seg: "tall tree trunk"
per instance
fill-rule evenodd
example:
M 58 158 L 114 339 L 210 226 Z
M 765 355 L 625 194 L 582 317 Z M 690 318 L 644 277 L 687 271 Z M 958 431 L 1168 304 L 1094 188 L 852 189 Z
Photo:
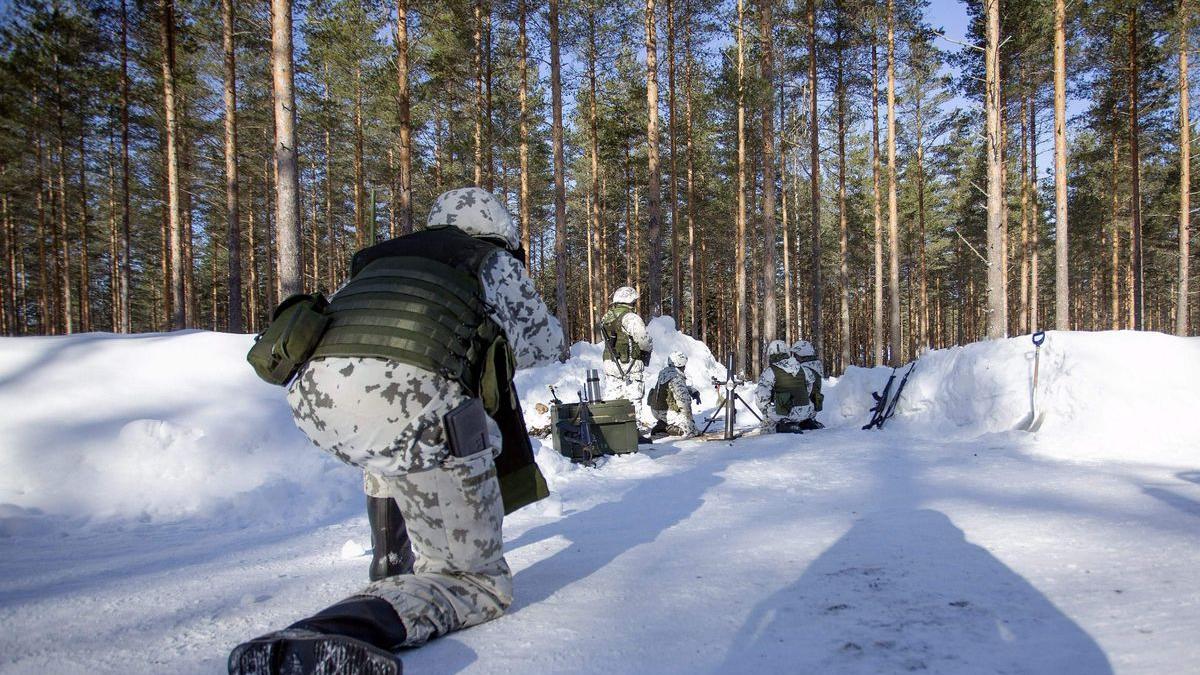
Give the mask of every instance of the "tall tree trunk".
M 670 198 L 672 261 L 672 302 L 671 311 L 678 327 L 683 328 L 683 318 L 682 306 L 683 290 L 678 209 L 678 198 L 677 141 L 677 115 L 676 96 L 675 9 L 673 0 L 667 0 L 667 33 L 669 137 L 670 153 Z
M 529 158 L 528 82 L 529 54 L 526 30 L 527 16 L 526 0 L 518 0 L 519 30 L 518 40 L 519 62 L 519 153 L 520 173 L 519 204 L 519 214 L 522 244 L 527 257 L 526 270 L 531 271 L 530 213 Z
M 884 352 L 883 265 L 881 194 L 880 185 L 880 165 L 878 71 L 877 45 L 878 41 L 878 30 L 873 25 L 871 50 L 872 68 L 871 82 L 872 92 L 872 176 L 874 231 L 874 247 L 873 360 L 875 367 L 884 363 Z
M 647 80 L 647 133 L 648 177 L 647 196 L 649 252 L 648 271 L 649 301 L 649 312 L 652 317 L 662 315 L 662 286 L 661 263 L 662 238 L 661 233 L 661 197 L 659 151 L 657 58 L 655 0 L 646 0 L 645 33 Z
M 494 152 L 495 142 L 493 112 L 492 85 L 492 6 L 490 0 L 484 9 L 483 75 L 484 79 L 484 104 L 485 135 L 484 146 L 485 151 L 484 164 L 485 169 L 483 187 L 490 192 L 495 192 L 495 173 Z
M 1069 229 L 1067 195 L 1067 181 L 1066 118 L 1065 114 L 1066 98 L 1065 29 L 1065 0 L 1055 0 L 1054 17 L 1054 103 L 1055 171 L 1055 229 L 1056 233 L 1055 256 L 1055 327 L 1060 330 L 1070 330 L 1069 308 L 1070 304 L 1069 269 Z
M 1180 336 L 1188 336 L 1189 326 L 1189 260 L 1190 194 L 1190 132 L 1188 66 L 1189 9 L 1187 0 L 1180 0 L 1179 11 L 1180 34 L 1179 53 L 1179 81 L 1178 85 L 1180 120 L 1180 186 L 1178 286 L 1176 304 L 1176 334 Z
M 905 360 L 900 311 L 899 255 L 900 244 L 898 229 L 897 172 L 895 153 L 896 149 L 895 136 L 895 33 L 894 0 L 888 0 L 887 9 L 887 144 L 888 178 L 888 231 L 889 257 L 890 321 L 889 343 L 890 361 L 893 366 L 898 365 Z
M 737 198 L 735 256 L 734 262 L 736 294 L 733 305 L 735 320 L 735 334 L 733 342 L 737 372 L 746 373 L 747 342 L 746 291 L 747 284 L 745 265 L 746 251 L 745 144 L 745 80 L 744 57 L 745 46 L 744 21 L 744 0 L 738 0 L 737 7 L 738 17 L 736 31 L 738 57 L 737 70 L 738 103 L 737 116 Z
M 985 0 L 987 22 L 985 59 L 986 77 L 986 125 L 987 147 L 987 237 L 988 280 L 987 289 L 987 338 L 1000 339 L 1006 337 L 1007 331 L 1006 291 L 1004 287 L 1003 214 L 1002 176 L 1003 170 L 1000 120 L 1001 106 L 999 70 L 999 0 Z
M 408 40 L 408 0 L 397 0 L 397 24 L 396 28 L 399 138 L 398 161 L 398 229 L 400 234 L 408 234 L 413 231 L 411 174 L 412 166 L 411 116 L 410 108 Z
M 598 93 L 596 72 L 598 47 L 595 16 L 597 9 L 592 2 L 588 16 L 589 39 L 588 48 L 588 67 L 589 97 L 588 120 L 591 182 L 589 190 L 589 231 L 591 235 L 588 243 L 589 261 L 593 248 L 598 248 L 600 221 L 600 179 L 597 99 Z M 589 269 L 589 297 L 588 301 L 589 323 L 589 339 L 594 341 L 596 322 L 596 307 L 604 302 L 598 298 L 592 273 Z
M 840 301 L 839 306 L 840 334 L 840 364 L 843 369 L 851 362 L 850 295 L 848 231 L 848 220 L 846 210 L 846 86 L 844 74 L 845 64 L 844 8 L 839 1 L 837 8 L 838 14 L 836 28 L 836 79 L 838 154 L 838 197 L 839 241 L 839 281 Z M 920 152 L 918 135 L 918 153 Z
M 762 124 L 762 160 L 763 168 L 762 201 L 762 283 L 763 287 L 762 344 L 776 339 L 778 327 L 775 282 L 776 278 L 775 165 L 774 93 L 773 32 L 772 6 L 775 0 L 760 0 L 761 63 L 765 97 L 761 112 Z
M 362 249 L 367 245 L 366 238 L 365 188 L 364 181 L 364 141 L 362 105 L 362 82 L 361 63 L 355 64 L 354 96 L 354 153 L 353 157 L 354 187 L 353 199 L 356 249 Z
M 1142 232 L 1140 198 L 1140 158 L 1138 142 L 1140 134 L 1138 116 L 1138 65 L 1137 8 L 1135 4 L 1131 6 L 1129 18 L 1129 73 L 1128 82 L 1130 119 L 1129 124 L 1131 183 L 1132 264 L 1133 284 L 1133 330 L 1144 330 L 1144 309 Z
M 276 197 L 276 228 L 278 244 L 278 263 L 277 270 L 281 295 L 285 297 L 301 292 L 300 263 L 299 192 L 297 147 L 295 133 L 295 97 L 294 92 L 291 0 L 272 0 L 272 59 L 276 137 L 275 141 Z
M 91 318 L 91 293 L 89 240 L 90 236 L 90 220 L 88 198 L 86 147 L 85 136 L 87 121 L 86 113 L 81 109 L 78 143 L 79 157 L 78 177 L 79 181 L 80 226 L 79 230 L 80 242 L 79 279 L 80 295 L 79 299 L 80 315 L 80 330 L 84 332 L 92 331 Z M 79 107 L 83 107 L 82 100 Z
M 923 349 L 928 349 L 930 345 L 926 229 L 925 181 L 924 160 L 923 99 L 920 88 L 917 95 L 915 115 L 917 215 L 918 227 L 917 244 L 918 248 L 917 279 L 918 284 L 917 319 L 918 328 L 916 345 L 918 352 Z
M 549 0 L 552 107 L 553 115 L 552 128 L 555 204 L 555 251 L 557 316 L 562 324 L 565 339 L 562 359 L 566 358 L 566 344 L 570 343 L 572 336 L 566 290 L 566 223 L 565 166 L 563 144 L 562 96 L 559 19 L 559 0 Z
M 1114 125 L 1112 141 L 1111 190 L 1111 199 L 1110 216 L 1111 220 L 1110 255 L 1111 330 L 1118 330 L 1121 324 L 1120 263 L 1119 192 L 1119 169 L 1118 134 Z
M 695 216 L 695 205 L 696 193 L 694 184 L 695 170 L 693 141 L 692 86 L 693 70 L 690 29 L 690 22 L 685 27 L 685 142 L 685 149 L 687 156 L 687 184 L 686 189 L 688 228 L 688 269 L 690 290 L 688 308 L 690 334 L 694 336 L 702 335 L 697 314 L 699 287 L 699 276 L 697 272 L 697 264 Z
M 226 220 L 227 226 L 228 268 L 228 330 L 233 333 L 242 333 L 241 241 L 239 204 L 236 81 L 236 63 L 234 38 L 235 26 L 234 0 L 222 0 L 223 38 L 225 72 L 224 89 L 224 104 L 225 108 L 224 131 Z
M 786 129 L 786 96 L 784 91 L 782 78 L 780 78 L 778 97 L 779 102 L 780 170 L 781 222 L 783 251 L 784 299 L 784 338 L 790 345 L 795 339 L 793 316 L 793 299 L 791 231 L 788 208 L 788 162 L 789 152 Z
M 120 104 L 122 184 L 122 222 L 121 227 L 119 296 L 120 300 L 120 331 L 126 333 L 132 332 L 131 304 L 130 300 L 131 250 L 129 122 L 130 85 L 128 71 L 128 18 L 126 0 L 121 0 L 120 16 L 121 50 Z
M 1026 111 L 1029 106 L 1029 95 L 1023 91 L 1020 102 L 1021 145 L 1020 154 L 1020 198 L 1021 202 L 1020 213 L 1020 244 L 1021 248 L 1020 265 L 1018 332 L 1022 334 L 1029 332 L 1029 287 L 1028 283 L 1029 265 L 1029 208 L 1028 153 L 1028 127 L 1026 121 Z M 1025 83 L 1024 71 L 1022 71 L 1022 83 Z
M 47 334 L 52 333 L 54 322 L 49 275 L 53 250 L 48 257 L 46 250 L 46 242 L 50 227 L 47 223 L 45 200 L 45 173 L 42 132 L 40 124 L 34 124 L 35 168 L 36 191 L 35 196 L 35 208 L 37 213 L 38 289 L 38 328 L 40 333 Z M 32 98 L 32 109 L 40 113 L 39 104 L 39 90 L 35 83 Z
M 1029 113 L 1029 153 L 1030 157 L 1029 174 L 1029 182 L 1031 186 L 1031 198 L 1030 275 L 1030 332 L 1037 332 L 1041 323 L 1039 315 L 1040 286 L 1039 279 L 1040 270 L 1039 261 L 1041 226 L 1041 213 L 1039 201 L 1037 159 L 1036 94 L 1031 94 Z
M 119 287 L 120 263 L 119 235 L 117 230 L 116 181 L 116 154 L 113 137 L 110 131 L 109 137 L 108 160 L 108 193 L 109 247 L 109 289 L 110 317 L 109 330 L 115 333 L 121 332 L 121 301 Z
M 57 142 L 58 152 L 57 200 L 58 206 L 58 243 L 59 301 L 60 327 L 63 333 L 71 334 L 74 330 L 71 296 L 70 259 L 67 208 L 65 192 L 66 156 L 64 110 L 64 97 L 61 71 L 57 52 L 53 58 L 55 83 L 56 114 L 58 134 Z
M 822 273 L 821 269 L 820 204 L 819 127 L 819 121 L 817 105 L 818 91 L 816 37 L 816 10 L 814 0 L 807 0 L 807 22 L 809 30 L 808 53 L 809 58 L 810 116 L 810 149 L 812 244 L 811 279 L 811 340 L 819 359 L 824 357 L 824 341 L 821 312 L 823 303 Z
M 483 61 L 483 0 L 475 0 L 474 7 L 473 40 L 474 44 L 473 65 L 475 76 L 474 119 L 474 185 L 482 188 L 484 179 L 483 172 L 483 110 L 484 106 Z
M 170 255 L 171 297 L 170 328 L 176 330 L 184 328 L 186 316 L 186 299 L 179 185 L 178 136 L 175 94 L 175 45 L 174 0 L 162 0 L 161 27 L 160 33 L 164 54 L 162 61 L 165 120 L 167 178 L 167 220 Z

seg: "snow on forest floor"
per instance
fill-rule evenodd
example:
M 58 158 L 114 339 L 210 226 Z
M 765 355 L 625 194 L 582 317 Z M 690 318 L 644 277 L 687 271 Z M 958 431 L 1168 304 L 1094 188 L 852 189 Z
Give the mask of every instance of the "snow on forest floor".
M 1200 454 L 1185 420 L 1152 419 L 1138 408 L 1120 441 L 1131 448 L 1124 454 L 1080 428 L 1077 439 L 1050 423 L 1035 437 L 993 417 L 974 433 L 940 395 L 966 367 L 979 381 L 979 348 L 974 346 L 924 356 L 896 422 L 880 432 L 860 432 L 865 395 L 888 371 L 854 370 L 829 390 L 827 420 L 833 428 L 802 435 L 662 443 L 591 469 L 572 466 L 541 443 L 538 456 L 555 494 L 505 519 L 507 555 L 515 576 L 516 602 L 505 617 L 401 654 L 411 673 L 748 672 L 1147 673 L 1184 672 L 1200 659 Z M 208 364 L 237 351 L 210 335 L 192 334 L 142 343 L 135 353 L 179 379 L 210 377 L 181 404 L 149 382 L 130 381 L 106 404 L 96 391 L 113 387 L 101 365 L 75 358 L 98 377 L 74 383 L 77 410 L 62 392 L 39 393 L 55 380 L 53 358 L 35 359 L 47 343 L 0 341 L 0 408 L 20 413 L 0 423 L 0 667 L 2 673 L 221 673 L 231 646 L 340 599 L 365 583 L 369 535 L 354 472 L 324 460 L 282 426 L 269 432 L 211 427 L 214 400 L 277 421 L 278 408 L 253 409 L 252 401 L 276 395 Z M 1065 372 L 1090 387 L 1089 372 L 1119 373 L 1097 339 L 1051 334 L 1070 350 L 1042 352 L 1048 406 L 1084 426 L 1084 394 L 1063 394 Z M 1182 406 L 1166 378 L 1191 378 L 1188 362 L 1144 376 L 1138 386 Z M 70 448 L 82 444 L 109 457 L 126 480 L 116 482 L 99 466 L 73 472 Z M 72 491 L 98 480 L 108 493 L 79 508 L 51 489 L 55 475 Z M 242 496 L 221 501 L 216 489 L 178 504 L 189 485 L 233 481 Z M 220 448 L 257 435 L 242 476 Z M 1161 344 L 1161 359 L 1191 357 L 1195 339 Z M 185 345 L 199 363 L 159 362 L 169 344 Z M 1028 350 L 1011 341 L 988 346 L 993 364 Z M 940 405 L 955 424 L 935 429 L 928 415 Z M 297 463 L 283 479 L 273 465 L 284 458 Z M 160 412 L 159 425 L 137 416 L 144 407 Z M 1089 354 L 1097 363 L 1070 363 L 1070 354 Z M 1184 400 L 1194 412 L 1200 396 L 1192 390 Z M 97 343 L 111 358 L 124 347 Z M 127 477 L 135 464 L 150 473 Z M 233 389 L 252 391 L 231 402 Z

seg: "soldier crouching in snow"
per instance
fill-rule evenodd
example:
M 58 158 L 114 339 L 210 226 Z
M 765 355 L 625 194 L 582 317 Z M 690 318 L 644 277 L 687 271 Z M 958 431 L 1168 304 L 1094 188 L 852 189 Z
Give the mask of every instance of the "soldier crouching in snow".
M 776 432 L 794 433 L 823 427 L 814 417 L 822 408 L 821 382 L 823 375 L 823 367 L 811 344 L 804 340 L 799 340 L 789 349 L 785 342 L 776 339 L 768 345 L 767 354 L 769 364 L 760 377 L 755 393 L 759 408 L 764 414 L 764 425 L 773 426 Z
M 428 229 L 367 248 L 354 256 L 351 281 L 332 298 L 328 310 L 333 319 L 308 363 L 298 373 L 287 394 L 299 428 L 319 447 L 364 470 L 375 497 L 394 499 L 415 551 L 414 573 L 385 576 L 342 601 L 286 628 L 237 646 L 229 657 L 229 673 L 400 673 L 401 665 L 393 651 L 502 616 L 512 599 L 512 576 L 504 557 L 501 527 L 504 514 L 548 495 L 545 482 L 537 468 L 512 381 L 514 369 L 550 361 L 560 353 L 563 332 L 535 290 L 520 261 L 518 232 L 504 206 L 491 194 L 475 187 L 441 194 L 429 214 Z
M 600 323 L 602 335 L 604 339 L 603 366 L 606 378 L 605 393 L 606 400 L 625 399 L 633 403 L 636 417 L 641 407 L 644 391 L 645 370 L 649 362 L 653 345 L 645 324 L 633 307 L 639 296 L 636 289 L 624 285 L 614 292 L 611 305 L 602 317 Z
M 649 407 L 657 422 L 651 433 L 664 433 L 668 435 L 689 437 L 697 434 L 692 408 L 693 401 L 699 403 L 699 392 L 688 384 L 684 371 L 688 359 L 684 353 L 677 351 L 670 354 L 667 366 L 660 371 L 656 384 L 651 390 L 648 400 Z

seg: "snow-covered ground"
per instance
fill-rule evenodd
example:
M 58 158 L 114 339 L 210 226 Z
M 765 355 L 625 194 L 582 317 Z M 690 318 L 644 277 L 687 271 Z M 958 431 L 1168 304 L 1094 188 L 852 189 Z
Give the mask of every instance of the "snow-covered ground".
M 554 495 L 505 519 L 505 534 L 518 597 L 506 617 L 402 654 L 409 673 L 733 672 L 1157 673 L 1190 671 L 1200 656 L 1200 428 L 1191 417 L 1200 406 L 1200 340 L 1131 333 L 1051 333 L 1041 352 L 1039 406 L 1047 415 L 1037 435 L 1015 430 L 1028 422 L 1033 349 L 1027 337 L 933 352 L 921 357 L 894 418 L 883 431 L 863 432 L 872 389 L 880 388 L 891 369 L 852 369 L 826 390 L 825 431 L 797 435 L 664 443 L 591 469 L 571 465 L 539 441 L 538 456 Z M 326 458 L 294 430 L 280 390 L 258 382 L 243 361 L 249 337 L 194 332 L 130 337 L 102 336 L 0 339 L 0 673 L 222 673 L 227 650 L 242 639 L 280 626 L 353 592 L 366 579 L 368 537 L 357 473 Z M 582 387 L 584 368 L 599 366 L 598 347 L 576 344 L 569 364 L 522 372 L 517 379 L 532 427 L 553 383 L 565 399 Z M 710 409 L 717 399 L 707 377 L 725 375 L 706 350 L 661 319 L 651 324 L 661 360 L 670 348 L 690 354 L 689 373 Z

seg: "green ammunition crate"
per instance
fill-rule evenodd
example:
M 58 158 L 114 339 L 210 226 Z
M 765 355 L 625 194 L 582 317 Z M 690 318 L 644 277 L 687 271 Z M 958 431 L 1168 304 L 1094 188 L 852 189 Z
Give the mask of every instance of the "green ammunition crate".
M 624 398 L 610 401 L 595 402 L 588 405 L 593 424 L 594 455 L 611 454 L 624 454 L 638 451 L 638 432 L 633 404 Z M 561 419 L 577 425 L 578 403 L 551 406 L 551 424 L 553 447 L 562 455 L 575 459 L 580 457 L 579 444 L 562 436 L 557 424 Z

